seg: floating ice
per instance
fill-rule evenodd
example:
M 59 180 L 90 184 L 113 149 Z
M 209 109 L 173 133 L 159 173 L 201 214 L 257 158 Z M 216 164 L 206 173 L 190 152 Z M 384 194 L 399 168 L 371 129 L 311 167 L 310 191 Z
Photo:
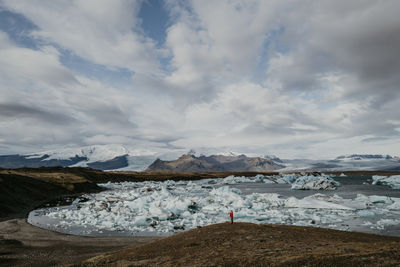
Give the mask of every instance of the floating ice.
M 330 177 L 326 175 L 322 174 L 321 176 L 312 176 L 314 175 L 306 176 L 302 176 L 297 178 L 292 184 L 292 189 L 297 190 L 335 190 L 337 186 L 340 186 L 340 183 L 334 180 Z
M 384 176 L 375 175 L 373 176 L 372 177 L 373 181 L 372 184 L 377 185 L 387 185 L 391 187 L 393 189 L 400 189 L 400 175 L 388 176 L 390 177 Z
M 373 212 L 368 210 L 361 210 L 357 212 L 358 216 L 363 217 L 373 217 L 377 215 Z
M 43 211 L 45 217 L 55 222 L 55 229 L 82 228 L 97 231 L 123 231 L 132 234 L 141 232 L 170 233 L 229 220 L 229 211 L 234 209 L 234 216 L 236 221 L 259 223 L 271 223 L 295 225 L 311 225 L 345 230 L 349 229 L 348 222 L 357 218 L 364 219 L 363 225 L 372 229 L 382 229 L 397 223 L 394 219 L 400 217 L 400 198 L 392 198 L 384 196 L 367 196 L 359 194 L 355 199 L 345 199 L 337 195 L 316 194 L 302 198 L 290 197 L 288 198 L 275 193 L 261 193 L 243 194 L 239 189 L 231 187 L 231 183 L 251 182 L 264 183 L 276 182 L 280 179 L 287 181 L 293 181 L 295 186 L 298 180 L 307 182 L 319 182 L 321 177 L 311 178 L 315 176 L 278 175 L 280 176 L 230 177 L 223 179 L 208 179 L 196 181 L 130 182 L 101 184 L 109 190 L 96 194 L 85 195 L 85 202 L 75 201 L 71 206 L 48 209 Z M 332 179 L 324 175 L 323 178 L 332 183 Z M 390 224 L 383 220 L 392 220 Z
M 292 189 L 297 190 L 334 190 L 341 184 L 334 180 L 333 180 L 331 176 L 323 174 L 314 176 L 315 175 L 307 175 L 304 173 L 300 175 L 292 174 L 283 174 L 268 176 L 263 175 L 259 174 L 253 177 L 236 176 L 232 175 L 227 177 L 223 179 L 209 179 L 208 181 L 213 184 L 226 184 L 253 183 L 261 183 L 292 184 Z

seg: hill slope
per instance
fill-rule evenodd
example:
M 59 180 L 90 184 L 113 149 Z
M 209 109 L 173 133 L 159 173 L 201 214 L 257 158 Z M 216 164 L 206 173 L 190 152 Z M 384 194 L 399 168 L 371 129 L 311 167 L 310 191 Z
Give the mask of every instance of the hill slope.
M 351 232 L 347 232 L 318 228 L 276 225 L 259 225 L 247 223 L 221 223 L 185 232 L 134 248 L 99 256 L 85 261 L 76 266 L 397 266 L 400 262 L 400 252 L 398 248 L 400 244 L 400 238 L 381 236 Z
M 62 196 L 90 192 L 97 192 L 103 190 L 91 181 L 81 176 L 70 172 L 66 172 L 63 168 L 59 168 L 54 171 L 49 172 L 44 169 L 35 169 L 35 171 L 23 170 L 0 170 L 0 221 L 9 218 L 23 218 L 31 210 L 39 205 L 46 203 Z
M 273 160 L 259 157 L 248 157 L 244 155 L 234 156 L 216 155 L 195 157 L 194 155 L 189 155 L 185 154 L 176 160 L 170 161 L 165 161 L 158 159 L 151 164 L 147 169 L 149 171 L 166 171 L 189 172 L 201 172 L 224 171 L 253 171 L 258 172 L 271 171 L 283 168 L 285 166 L 275 163 Z

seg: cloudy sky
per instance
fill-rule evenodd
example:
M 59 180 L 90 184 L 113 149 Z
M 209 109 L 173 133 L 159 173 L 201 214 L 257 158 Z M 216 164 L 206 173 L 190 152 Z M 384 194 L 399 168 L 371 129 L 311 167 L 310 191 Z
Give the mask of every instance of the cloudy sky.
M 273 154 L 286 158 L 328 158 L 351 153 L 400 154 L 400 0 L 327 1 L 265 0 L 203 0 L 199 1 L 157 0 L 142 1 L 114 0 L 110 1 L 88 0 L 55 1 L 51 0 L 0 0 L 0 154 L 27 153 L 53 149 L 101 144 L 122 144 L 130 148 L 152 151 L 194 150 L 212 153 L 226 151 L 261 154 Z

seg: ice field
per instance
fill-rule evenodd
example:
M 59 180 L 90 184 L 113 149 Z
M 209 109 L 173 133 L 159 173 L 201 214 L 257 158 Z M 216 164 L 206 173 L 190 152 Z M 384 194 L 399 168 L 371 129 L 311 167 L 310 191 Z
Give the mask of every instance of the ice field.
M 229 211 L 233 209 L 235 221 L 269 224 L 281 224 L 323 227 L 344 230 L 349 230 L 396 235 L 400 236 L 400 197 L 358 193 L 349 187 L 350 194 L 342 189 L 351 185 L 342 185 L 335 179 L 353 179 L 344 176 L 336 177 L 325 175 L 314 176 L 287 174 L 286 175 L 245 177 L 230 176 L 225 178 L 193 181 L 139 182 L 109 183 L 100 185 L 109 189 L 100 193 L 86 195 L 77 199 L 69 206 L 49 208 L 34 211 L 30 213 L 28 221 L 34 225 L 66 233 L 85 235 L 117 235 L 168 234 L 229 220 Z M 394 187 L 391 183 L 399 180 L 395 177 L 374 176 L 369 185 L 359 185 L 355 188 L 369 187 L 379 188 L 378 192 L 399 192 L 386 186 L 372 185 L 370 184 L 384 184 Z M 272 193 L 280 190 L 285 193 Z

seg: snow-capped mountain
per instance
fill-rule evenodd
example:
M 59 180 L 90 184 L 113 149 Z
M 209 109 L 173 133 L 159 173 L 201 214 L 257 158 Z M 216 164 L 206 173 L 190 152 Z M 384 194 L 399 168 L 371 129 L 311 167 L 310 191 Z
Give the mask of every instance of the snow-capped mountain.
M 137 171 L 146 169 L 155 159 L 158 155 L 149 151 L 132 150 L 122 145 L 114 144 L 108 145 L 98 145 L 75 148 L 70 148 L 46 151 L 28 155 L 6 155 L 0 156 L 0 167 L 5 168 L 9 168 L 32 167 L 30 168 L 59 166 L 68 167 L 89 167 L 94 169 L 107 170 L 114 170 L 119 169 Z
M 96 145 L 94 146 L 89 146 L 78 148 L 68 148 L 60 150 L 46 151 L 30 156 L 29 158 L 40 157 L 46 155 L 50 156 L 44 160 L 64 160 L 69 159 L 75 157 L 82 157 L 86 158 L 85 162 L 89 163 L 93 162 L 102 161 L 106 161 L 120 156 L 129 155 L 129 150 L 125 147 L 121 145 Z

